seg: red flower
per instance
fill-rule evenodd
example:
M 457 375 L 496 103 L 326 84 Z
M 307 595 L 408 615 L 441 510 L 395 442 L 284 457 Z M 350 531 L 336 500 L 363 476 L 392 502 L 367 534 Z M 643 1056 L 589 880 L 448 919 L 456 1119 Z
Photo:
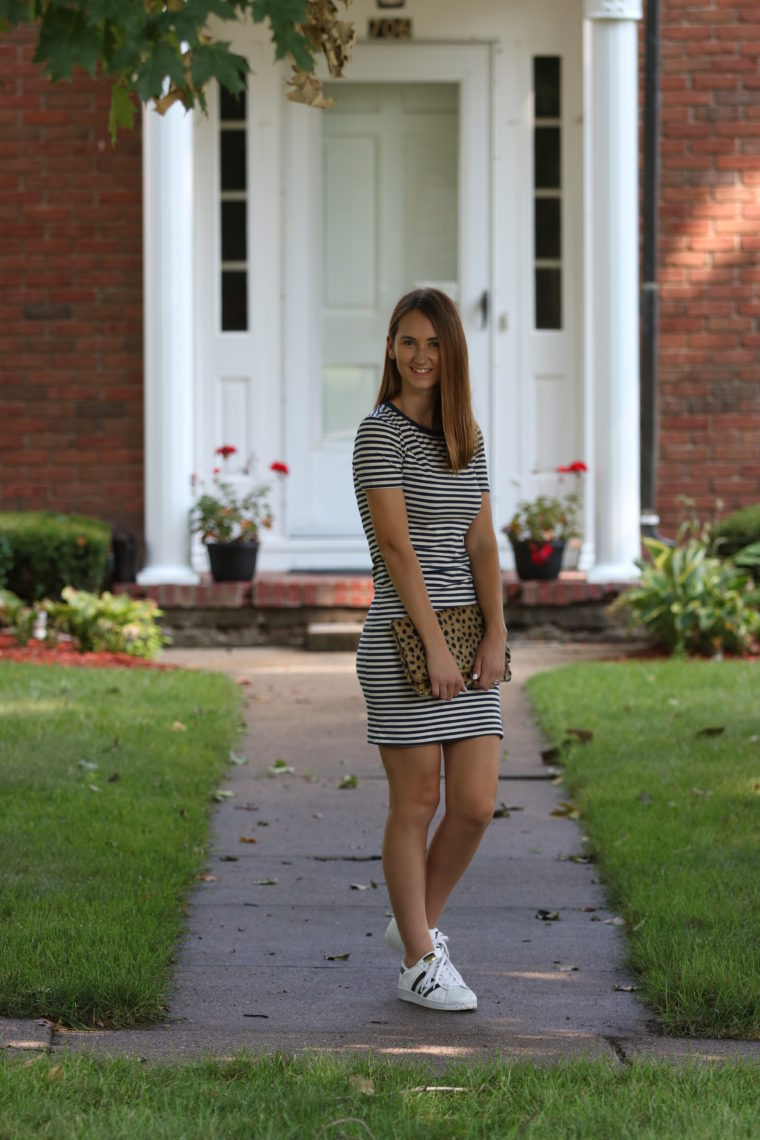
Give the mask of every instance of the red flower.
M 545 543 L 540 546 L 537 543 L 531 542 L 530 558 L 532 563 L 537 566 L 545 563 L 553 555 L 553 547 L 551 543 Z
M 556 469 L 558 473 L 566 473 L 579 474 L 587 472 L 588 469 L 586 465 L 583 461 L 575 461 L 570 464 L 565 466 L 560 466 Z
M 289 466 L 283 462 L 275 461 L 270 464 L 270 470 L 273 472 L 284 475 L 289 475 Z
M 221 455 L 225 459 L 230 456 L 237 453 L 237 448 L 232 445 L 224 445 L 217 448 L 215 454 Z
M 213 475 L 217 475 L 221 473 L 221 468 L 217 467 L 215 467 L 211 470 Z

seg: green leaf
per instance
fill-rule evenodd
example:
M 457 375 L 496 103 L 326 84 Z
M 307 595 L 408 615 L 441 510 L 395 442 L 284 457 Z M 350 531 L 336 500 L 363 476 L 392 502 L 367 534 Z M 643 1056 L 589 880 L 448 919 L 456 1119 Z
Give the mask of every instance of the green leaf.
M 112 86 L 111 97 L 111 105 L 109 115 L 109 133 L 112 144 L 115 144 L 117 134 L 120 129 L 134 130 L 135 113 L 137 109 L 131 93 L 121 83 L 116 83 Z

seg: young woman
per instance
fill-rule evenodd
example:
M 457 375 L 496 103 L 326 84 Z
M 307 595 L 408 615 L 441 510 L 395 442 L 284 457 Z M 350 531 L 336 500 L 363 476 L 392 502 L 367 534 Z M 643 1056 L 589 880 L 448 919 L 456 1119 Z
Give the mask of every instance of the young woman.
M 470 862 L 493 815 L 498 776 L 499 742 L 502 735 L 499 682 L 504 670 L 506 635 L 497 544 L 492 521 L 483 440 L 472 412 L 465 333 L 453 302 L 437 289 L 412 290 L 399 301 L 390 319 L 383 376 L 375 408 L 359 425 L 354 451 L 354 487 L 372 559 L 375 592 L 357 653 L 357 671 L 367 705 L 369 742 L 378 744 L 389 785 L 389 809 L 383 844 L 383 867 L 393 913 L 385 941 L 403 955 L 397 991 L 401 999 L 440 1010 L 475 1010 L 478 1000 L 449 959 L 446 936 L 436 927 L 444 904 Z M 444 639 L 434 611 L 478 601 L 485 617 L 485 634 L 473 661 L 473 686 L 468 690 Z M 423 642 L 432 690 L 430 698 L 419 697 L 405 675 L 391 631 L 391 619 L 408 613 Z M 428 847 L 428 830 L 439 803 L 442 751 L 445 777 L 445 813 Z

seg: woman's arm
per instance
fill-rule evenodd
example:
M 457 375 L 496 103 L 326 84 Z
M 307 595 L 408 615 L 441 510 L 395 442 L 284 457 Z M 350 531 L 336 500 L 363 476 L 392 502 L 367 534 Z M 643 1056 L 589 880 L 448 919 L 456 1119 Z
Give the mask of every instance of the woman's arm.
M 450 699 L 466 689 L 457 665 L 447 646 L 428 596 L 421 568 L 410 539 L 406 506 L 402 488 L 367 488 L 366 494 L 376 540 L 390 578 L 406 611 L 422 639 L 425 650 L 433 698 Z
M 488 689 L 503 676 L 507 632 L 504 620 L 502 585 L 497 543 L 491 513 L 490 494 L 483 492 L 481 509 L 465 534 L 465 545 L 470 561 L 476 593 L 485 619 L 486 631 L 473 663 L 473 672 L 479 674 L 478 687 Z

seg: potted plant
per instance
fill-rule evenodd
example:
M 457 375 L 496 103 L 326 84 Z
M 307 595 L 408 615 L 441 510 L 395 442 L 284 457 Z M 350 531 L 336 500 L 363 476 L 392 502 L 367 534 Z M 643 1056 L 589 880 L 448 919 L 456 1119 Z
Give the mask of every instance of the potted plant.
M 580 490 L 574 490 L 561 497 L 541 495 L 530 501 L 520 501 L 510 523 L 502 529 L 512 545 L 517 573 L 521 579 L 544 580 L 556 578 L 560 571 L 566 543 L 579 534 L 577 522 L 581 501 Z M 572 475 L 577 481 L 588 469 L 583 461 L 576 461 L 568 465 L 558 467 L 557 472 L 562 475 Z
M 273 521 L 269 504 L 271 485 L 267 482 L 256 483 L 245 491 L 232 482 L 223 469 L 229 458 L 237 453 L 237 448 L 231 445 L 224 445 L 216 449 L 215 454 L 221 458 L 221 466 L 213 467 L 210 487 L 206 490 L 196 474 L 190 478 L 196 498 L 190 514 L 191 533 L 199 533 L 208 551 L 212 576 L 215 581 L 249 581 L 254 575 L 259 545 L 259 529 L 271 527 Z M 287 464 L 277 461 L 270 464 L 270 470 L 281 478 L 289 473 Z M 240 475 L 249 477 L 253 474 L 254 461 L 252 456 L 240 470 Z

